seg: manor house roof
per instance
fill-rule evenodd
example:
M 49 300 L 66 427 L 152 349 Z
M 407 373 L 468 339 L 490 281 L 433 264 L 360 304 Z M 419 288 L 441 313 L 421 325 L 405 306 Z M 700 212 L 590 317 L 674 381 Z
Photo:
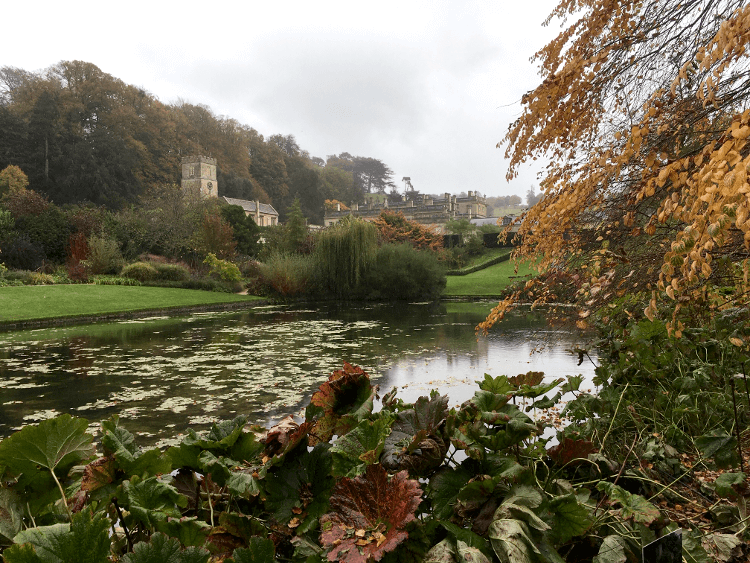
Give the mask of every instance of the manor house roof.
M 266 215 L 273 215 L 277 216 L 279 215 L 272 205 L 254 201 L 232 198 L 224 196 L 220 198 L 230 205 L 238 205 L 243 208 L 246 214 L 250 213 L 255 214 L 256 210 L 256 203 L 259 207 L 258 209 L 259 213 Z

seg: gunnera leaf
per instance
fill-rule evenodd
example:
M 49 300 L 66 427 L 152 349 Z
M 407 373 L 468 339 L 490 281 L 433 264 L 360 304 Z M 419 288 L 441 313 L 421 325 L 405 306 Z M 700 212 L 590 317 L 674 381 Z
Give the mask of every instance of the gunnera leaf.
M 81 483 L 81 491 L 93 492 L 111 483 L 115 480 L 116 468 L 116 464 L 114 458 L 110 456 L 106 456 L 97 459 L 85 466 Z
M 7 545 L 12 543 L 12 538 L 21 531 L 24 511 L 19 495 L 14 491 L 10 489 L 0 487 L 0 545 Z
M 125 497 L 125 505 L 129 512 L 131 517 L 140 522 L 150 529 L 155 529 L 159 522 L 166 521 L 168 517 L 177 518 L 181 517 L 180 507 L 186 507 L 188 503 L 187 498 L 183 496 L 172 486 L 165 483 L 154 477 L 142 479 L 134 475 L 129 481 L 125 481 L 122 485 L 123 496 Z
M 0 442 L 0 468 L 5 467 L 15 474 L 32 474 L 39 471 L 39 467 L 52 471 L 56 470 L 63 474 L 72 466 L 92 457 L 94 450 L 92 443 L 93 436 L 87 433 L 88 421 L 65 414 L 36 424 L 26 427 Z
M 445 431 L 444 423 L 448 414 L 448 395 L 439 396 L 435 391 L 430 398 L 422 396 L 414 403 L 414 408 L 399 412 L 391 430 L 391 434 L 386 438 L 380 463 L 390 471 L 405 469 L 414 474 L 423 474 L 441 465 L 446 454 L 450 443 Z
M 87 509 L 74 515 L 70 524 L 60 524 L 30 528 L 21 532 L 14 537 L 15 544 L 31 544 L 39 561 L 46 563 L 74 561 L 82 563 L 107 563 L 110 549 L 110 541 L 108 531 L 111 523 L 105 514 L 99 513 L 93 516 Z M 22 554 L 15 555 L 6 550 L 4 557 L 6 562 L 27 561 Z
M 174 538 L 170 538 L 161 533 L 157 532 L 152 535 L 149 542 L 140 542 L 135 545 L 132 553 L 126 554 L 122 559 L 122 563 L 207 563 L 210 557 L 210 553 L 206 549 L 195 547 L 189 547 L 183 550 L 178 540 Z
M 227 559 L 225 563 L 274 563 L 275 548 L 272 540 L 266 538 L 254 537 L 249 540 L 247 548 L 239 548 L 234 551 L 231 558 Z
M 145 476 L 167 473 L 172 469 L 171 459 L 163 455 L 161 451 L 155 448 L 143 452 L 134 444 L 134 435 L 119 424 L 119 417 L 115 415 L 101 423 L 102 433 L 101 441 L 106 454 L 114 458 L 118 466 L 128 478 L 133 475 Z
M 309 453 L 304 448 L 286 457 L 283 463 L 276 466 L 269 472 L 263 484 L 265 491 L 265 508 L 278 523 L 287 526 L 295 519 L 297 534 L 304 533 L 315 525 L 317 521 L 329 508 L 328 499 L 334 480 L 331 474 L 331 457 L 328 444 L 319 444 Z
M 415 512 L 420 503 L 421 491 L 418 481 L 408 479 L 407 471 L 402 471 L 390 478 L 382 465 L 369 465 L 362 476 L 353 479 L 343 478 L 335 487 L 330 500 L 332 511 L 321 518 L 321 544 L 329 549 L 328 560 L 350 563 L 364 563 L 370 559 L 379 561 L 385 553 L 393 550 L 409 536 L 404 526 L 415 519 Z
M 493 377 L 488 374 L 484 374 L 484 380 L 478 383 L 481 390 L 500 395 L 511 395 L 517 386 L 513 384 L 511 384 L 508 377 L 503 375 Z
M 312 444 L 308 436 L 312 428 L 313 424 L 309 422 L 305 422 L 301 424 L 296 423 L 291 415 L 290 415 L 274 426 L 268 432 L 265 440 L 264 456 L 270 458 L 275 456 L 281 458 L 288 453 L 292 451 L 307 438 L 308 438 L 307 444 Z
M 386 440 L 391 433 L 392 415 L 382 415 L 374 421 L 364 420 L 359 423 L 357 427 L 337 439 L 331 450 L 333 461 L 333 472 L 334 476 L 355 477 L 363 473 L 367 466 L 376 463 L 380 457 Z
M 361 368 L 344 362 L 344 369 L 335 371 L 330 375 L 328 381 L 322 384 L 312 397 L 306 415 L 306 420 L 315 422 L 309 436 L 311 445 L 329 441 L 333 435 L 343 435 L 355 426 L 372 412 L 376 390 L 370 383 L 369 375 Z
M 508 382 L 517 388 L 521 388 L 523 386 L 533 387 L 542 383 L 544 376 L 544 372 L 534 371 L 529 371 L 529 372 L 512 377 L 508 377 Z

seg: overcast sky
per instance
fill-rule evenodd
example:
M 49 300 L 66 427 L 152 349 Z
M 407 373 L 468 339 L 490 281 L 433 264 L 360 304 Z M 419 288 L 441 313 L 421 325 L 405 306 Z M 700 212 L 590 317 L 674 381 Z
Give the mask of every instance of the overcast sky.
M 541 24 L 557 2 L 552 0 L 506 1 L 414 1 L 344 2 L 316 1 L 174 2 L 161 0 L 121 2 L 86 1 L 46 2 L 15 2 L 3 7 L 4 24 L 0 33 L 0 64 L 37 72 L 62 60 L 81 60 L 95 64 L 103 71 L 146 90 L 167 104 L 180 100 L 209 106 L 216 115 L 231 117 L 267 136 L 277 133 L 294 135 L 302 148 L 319 157 L 343 152 L 380 159 L 393 170 L 395 183 L 403 189 L 402 177 L 409 176 L 415 189 L 427 194 L 476 190 L 489 196 L 517 194 L 523 196 L 536 179 L 535 171 L 527 169 L 509 185 L 505 179 L 504 149 L 494 148 L 520 110 L 520 97 L 538 83 L 538 70 L 528 59 L 560 30 L 556 22 L 546 28 Z

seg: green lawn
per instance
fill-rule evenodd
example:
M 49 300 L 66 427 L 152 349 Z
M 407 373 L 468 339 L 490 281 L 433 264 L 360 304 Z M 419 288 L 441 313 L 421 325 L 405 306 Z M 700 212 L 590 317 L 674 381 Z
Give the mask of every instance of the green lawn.
M 49 286 L 26 286 L 0 287 L 0 323 L 7 322 L 37 320 L 52 318 L 98 315 L 135 311 L 156 310 L 258 300 L 258 297 L 194 290 L 137 286 L 81 285 L 51 285 Z
M 442 296 L 449 297 L 477 296 L 496 297 L 505 287 L 524 276 L 534 275 L 536 273 L 526 264 L 520 264 L 517 274 L 514 270 L 516 264 L 512 259 L 464 276 L 447 276 L 447 286 Z

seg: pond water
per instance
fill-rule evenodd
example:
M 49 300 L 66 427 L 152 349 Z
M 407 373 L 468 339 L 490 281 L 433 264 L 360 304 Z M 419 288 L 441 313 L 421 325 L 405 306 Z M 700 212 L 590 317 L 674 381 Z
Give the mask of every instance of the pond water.
M 254 423 L 270 425 L 289 414 L 299 415 L 318 386 L 345 361 L 362 366 L 384 393 L 396 385 L 403 400 L 413 400 L 435 388 L 449 394 L 451 407 L 471 397 L 484 374 L 513 376 L 531 370 L 544 372 L 547 378 L 581 374 L 590 382 L 594 366 L 589 360 L 578 366 L 578 356 L 568 351 L 578 344 L 579 335 L 547 327 L 543 312 L 516 311 L 489 335 L 476 337 L 474 329 L 495 303 L 485 302 L 433 304 L 334 306 L 311 309 L 298 306 L 262 307 L 240 312 L 204 313 L 181 317 L 164 317 L 0 334 L 0 439 L 23 426 L 64 413 L 86 418 L 94 424 L 117 413 L 126 427 L 140 437 L 139 443 L 164 445 L 176 439 L 190 427 L 200 431 L 216 421 L 244 414 Z

